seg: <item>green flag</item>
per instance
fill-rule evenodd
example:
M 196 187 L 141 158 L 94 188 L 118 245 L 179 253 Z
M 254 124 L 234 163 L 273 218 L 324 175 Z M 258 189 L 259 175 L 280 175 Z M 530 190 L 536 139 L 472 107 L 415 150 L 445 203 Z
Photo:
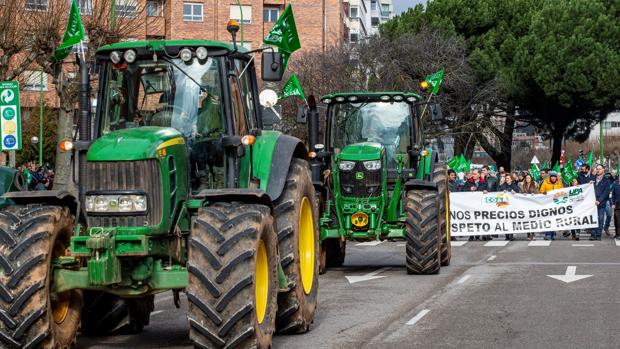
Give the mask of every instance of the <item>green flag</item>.
M 281 94 L 279 98 L 282 99 L 292 96 L 299 96 L 302 100 L 306 101 L 306 98 L 296 75 L 297 74 L 292 74 L 288 81 L 284 86 L 282 90 Z
M 69 18 L 65 32 L 63 36 L 63 40 L 61 44 L 55 51 L 54 56 L 56 61 L 59 62 L 66 58 L 70 54 L 71 50 L 74 45 L 79 43 L 84 37 L 84 28 L 80 16 L 78 7 L 75 1 L 76 0 L 72 0 L 71 9 L 70 8 Z
M 287 65 L 289 56 L 295 51 L 301 48 L 300 42 L 292 9 L 291 5 L 289 4 L 280 16 L 267 36 L 263 41 L 264 44 L 276 46 L 283 57 L 283 70 L 285 70 Z
M 444 73 L 444 69 L 442 68 L 441 70 L 435 73 L 426 76 L 425 80 L 428 84 L 430 89 L 433 94 L 437 94 L 438 91 L 443 78 Z
M 572 164 L 572 158 L 569 158 L 568 166 L 565 166 L 562 170 L 562 178 L 567 185 L 570 185 L 573 179 L 577 177 L 577 173 L 574 170 Z
M 448 168 L 452 169 L 456 169 L 457 167 L 460 163 L 460 158 L 457 156 L 455 156 L 447 162 L 447 164 Z
M 592 168 L 593 162 L 593 153 L 594 152 L 590 151 L 588 157 L 588 159 L 586 163 L 587 163 L 590 169 Z
M 561 172 L 561 168 L 558 162 L 556 161 L 555 165 L 553 166 L 552 171 L 554 171 L 558 173 L 559 175 Z
M 535 181 L 538 181 L 540 177 L 540 170 L 536 164 L 532 164 L 530 170 L 530 174 Z

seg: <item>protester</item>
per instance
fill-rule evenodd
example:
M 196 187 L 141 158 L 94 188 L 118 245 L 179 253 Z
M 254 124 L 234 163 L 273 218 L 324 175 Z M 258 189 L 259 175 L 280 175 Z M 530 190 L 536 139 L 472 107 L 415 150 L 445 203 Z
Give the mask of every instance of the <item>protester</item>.
M 487 183 L 487 191 L 489 192 L 493 192 L 497 190 L 498 184 L 497 178 L 491 175 L 489 171 L 489 167 L 490 166 L 484 165 L 481 171 L 481 175 L 486 183 Z
M 550 190 L 560 189 L 564 187 L 563 183 L 558 178 L 558 173 L 554 171 L 550 171 L 548 177 L 544 179 L 540 187 L 540 193 L 546 195 Z M 544 240 L 555 240 L 555 232 L 545 232 Z
M 448 172 L 448 188 L 449 192 L 456 192 L 460 191 L 460 187 L 458 182 L 457 179 L 457 175 L 455 170 L 449 169 Z
M 596 167 L 595 188 L 596 201 L 598 217 L 598 221 L 599 227 L 592 230 L 592 234 L 589 240 L 601 240 L 605 222 L 605 211 L 611 189 L 612 184 L 609 177 L 605 175 L 605 167 L 599 163 Z
M 505 180 L 504 184 L 500 185 L 498 189 L 498 191 L 510 192 L 514 194 L 515 193 L 519 193 L 520 191 L 519 187 L 517 183 L 513 181 L 513 177 L 509 174 L 505 174 Z M 509 240 L 510 241 L 514 240 L 514 234 L 505 234 L 505 240 Z
M 590 166 L 586 164 L 584 164 L 581 168 L 581 170 L 578 175 L 578 180 L 579 184 L 585 184 L 589 183 L 594 180 L 593 177 L 590 172 Z
M 503 166 L 499 166 L 498 171 L 498 177 L 501 178 L 505 176 L 505 168 Z
M 532 175 L 530 174 L 526 174 L 523 181 L 521 189 L 521 193 L 526 194 L 537 194 L 539 193 L 538 189 L 538 185 L 533 179 Z M 527 237 L 530 241 L 535 239 L 535 233 L 527 233 Z
M 614 182 L 612 193 L 612 207 L 614 211 L 615 240 L 620 240 L 620 175 Z
M 464 184 L 461 189 L 461 191 L 470 192 L 478 191 L 487 193 L 487 184 L 484 179 L 480 174 L 479 169 L 474 169 L 471 176 Z M 476 240 L 480 240 L 480 236 L 478 235 L 476 236 L 472 236 L 468 239 L 471 241 L 475 239 Z M 483 236 L 481 240 L 492 240 L 491 236 Z
M 540 176 L 538 180 L 538 184 L 539 188 L 540 188 L 542 184 L 547 177 L 547 173 L 549 172 L 549 169 L 541 169 L 540 172 Z

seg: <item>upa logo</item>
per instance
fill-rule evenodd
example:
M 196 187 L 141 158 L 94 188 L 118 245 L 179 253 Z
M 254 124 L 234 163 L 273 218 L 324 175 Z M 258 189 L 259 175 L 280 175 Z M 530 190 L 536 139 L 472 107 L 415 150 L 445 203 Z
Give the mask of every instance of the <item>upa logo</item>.
M 583 193 L 583 188 L 579 187 L 577 187 L 569 190 L 568 195 L 568 199 L 571 203 L 583 201 L 585 198 L 584 191 Z
M 553 197 L 553 202 L 557 205 L 566 204 L 569 200 L 569 193 L 568 193 L 564 191 L 560 191 L 560 192 L 555 193 Z
M 503 193 L 500 193 L 495 196 L 487 197 L 485 198 L 485 202 L 488 204 L 494 204 L 499 208 L 505 208 L 509 206 L 510 204 L 509 199 L 507 195 Z

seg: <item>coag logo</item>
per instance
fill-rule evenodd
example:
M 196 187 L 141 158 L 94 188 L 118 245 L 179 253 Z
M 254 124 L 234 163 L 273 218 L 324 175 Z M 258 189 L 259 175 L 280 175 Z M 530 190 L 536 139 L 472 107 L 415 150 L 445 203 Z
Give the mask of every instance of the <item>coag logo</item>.
M 554 194 L 553 200 L 555 204 L 559 205 L 567 203 L 569 200 L 569 195 L 567 192 L 561 191 Z
M 488 204 L 493 204 L 497 206 L 499 208 L 504 208 L 509 206 L 509 200 L 508 196 L 502 193 L 495 196 L 487 197 L 485 198 L 485 202 Z

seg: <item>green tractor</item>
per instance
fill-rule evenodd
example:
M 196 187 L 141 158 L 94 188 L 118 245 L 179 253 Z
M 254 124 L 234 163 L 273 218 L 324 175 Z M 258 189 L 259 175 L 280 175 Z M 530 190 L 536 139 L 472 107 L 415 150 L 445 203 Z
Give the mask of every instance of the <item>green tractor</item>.
M 0 346 L 4 348 L 69 348 L 75 340 L 79 325 L 84 334 L 107 334 L 128 318 L 130 331 L 138 332 L 148 325 L 156 293 L 171 292 L 178 308 L 180 291 L 187 293 L 189 336 L 196 348 L 269 348 L 274 332 L 295 333 L 308 331 L 313 320 L 317 303 L 319 234 L 318 215 L 306 148 L 300 140 L 263 127 L 253 53 L 262 52 L 263 80 L 276 81 L 282 79 L 282 56 L 272 50 L 245 51 L 234 43 L 237 26 L 229 25 L 234 44 L 200 40 L 125 42 L 104 46 L 95 53 L 100 82 L 96 116 L 90 117 L 89 94 L 89 65 L 81 61 L 79 138 L 61 143 L 61 148 L 72 152 L 75 191 L 10 192 L 3 196 L 16 204 L 0 210 Z
M 327 111 L 324 144 L 319 143 L 318 127 L 319 119 L 316 107 L 311 106 L 308 113 L 311 150 L 316 151 L 317 157 L 311 163 L 313 178 L 319 196 L 322 215 L 320 219 L 321 251 L 320 271 L 324 272 L 326 267 L 337 267 L 343 265 L 347 240 L 364 241 L 406 239 L 406 266 L 409 274 L 437 274 L 441 266 L 449 265 L 451 256 L 450 243 L 446 222 L 447 176 L 445 165 L 438 163 L 438 154 L 425 143 L 420 96 L 413 93 L 387 92 L 362 93 L 337 93 L 324 96 L 320 99 L 327 105 Z

